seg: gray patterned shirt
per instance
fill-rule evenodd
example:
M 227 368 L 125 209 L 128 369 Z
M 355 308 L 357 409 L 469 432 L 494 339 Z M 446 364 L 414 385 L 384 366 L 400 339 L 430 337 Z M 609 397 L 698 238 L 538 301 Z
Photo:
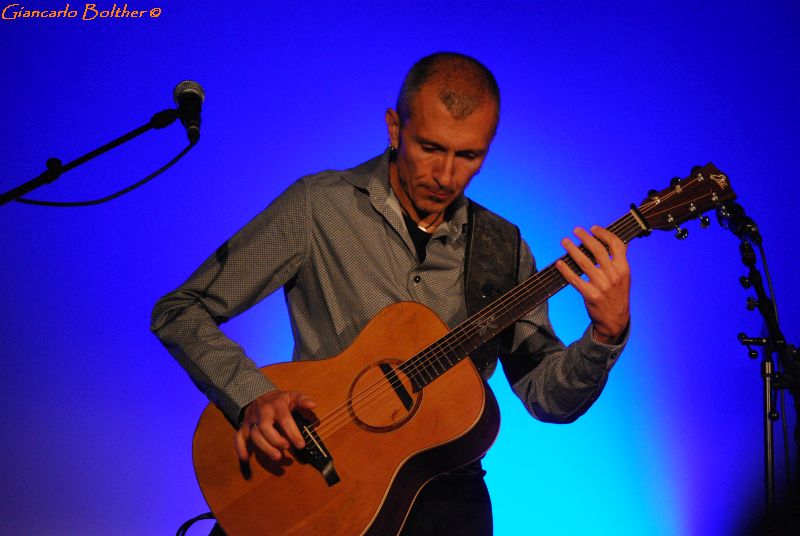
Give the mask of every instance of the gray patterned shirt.
M 292 390 L 292 386 L 277 386 L 264 376 L 240 346 L 223 334 L 218 326 L 283 286 L 295 343 L 293 359 L 321 359 L 342 353 L 374 315 L 386 306 L 399 301 L 415 301 L 428 306 L 452 329 L 467 318 L 463 279 L 468 199 L 458 199 L 429 241 L 424 262 L 420 263 L 388 180 L 388 152 L 384 154 L 348 171 L 326 171 L 299 179 L 205 261 L 178 289 L 160 299 L 153 310 L 151 329 L 184 368 L 198 387 L 218 406 L 232 423 L 238 423 L 244 407 L 262 393 L 278 388 Z M 512 348 L 501 349 L 501 358 L 530 363 L 526 374 L 512 382 L 512 388 L 535 418 L 551 422 L 570 422 L 585 412 L 601 392 L 611 368 L 624 345 L 610 346 L 593 341 L 590 327 L 579 340 L 566 348 L 553 333 L 545 303 L 516 323 Z M 529 247 L 523 242 L 520 255 L 519 282 L 527 278 L 536 270 Z

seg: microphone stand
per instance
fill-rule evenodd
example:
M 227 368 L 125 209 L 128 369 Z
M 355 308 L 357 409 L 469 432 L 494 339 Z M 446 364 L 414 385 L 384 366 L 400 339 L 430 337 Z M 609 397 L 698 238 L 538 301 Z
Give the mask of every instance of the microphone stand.
M 743 264 L 750 269 L 748 275 L 740 277 L 740 282 L 745 289 L 752 287 L 756 293 L 756 298 L 748 297 L 746 304 L 748 310 L 758 309 L 764 320 L 767 336 L 754 338 L 741 333 L 737 336 L 741 344 L 747 347 L 751 358 L 758 358 L 758 352 L 751 347 L 758 346 L 762 348 L 761 376 L 763 381 L 765 484 L 767 519 L 775 520 L 775 496 L 773 423 L 780 418 L 776 408 L 776 396 L 779 390 L 788 388 L 794 399 L 796 407 L 798 403 L 798 389 L 800 377 L 800 364 L 795 346 L 787 343 L 780 329 L 773 301 L 766 293 L 761 273 L 756 269 L 756 255 L 748 238 L 743 238 L 739 248 Z M 783 370 L 782 374 L 775 370 L 773 354 L 777 355 L 780 364 Z M 796 422 L 795 431 L 795 441 L 796 447 L 800 446 L 800 430 Z M 796 500 L 799 495 L 797 489 L 789 489 L 790 497 Z M 800 465 L 795 476 L 796 485 L 800 483 Z
M 167 127 L 180 117 L 179 109 L 166 109 L 153 115 L 149 122 L 98 148 L 64 165 L 58 158 L 49 158 L 46 163 L 47 170 L 35 178 L 7 192 L 0 195 L 0 206 L 17 199 L 43 185 L 51 183 L 58 179 L 62 174 L 152 129 L 161 129 Z

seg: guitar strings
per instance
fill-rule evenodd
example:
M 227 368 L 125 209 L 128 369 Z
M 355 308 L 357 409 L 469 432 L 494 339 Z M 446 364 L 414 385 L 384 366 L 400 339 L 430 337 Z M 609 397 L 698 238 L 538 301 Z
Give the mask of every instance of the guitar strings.
M 541 300 L 536 300 L 524 314 L 536 307 L 567 284 L 553 263 L 510 291 L 419 353 L 405 361 L 402 365 L 411 365 L 402 369 L 413 384 L 412 377 L 422 378 L 426 384 L 432 381 L 454 364 L 448 355 L 459 346 L 471 340 L 483 328 L 475 325 L 477 320 L 482 320 L 511 311 L 532 298 L 536 298 L 535 294 L 560 279 L 562 284 L 559 288 L 547 293 Z M 338 428 L 343 416 L 348 423 L 347 406 L 363 411 L 372 407 L 394 389 L 402 380 L 399 376 L 393 380 L 379 379 L 366 387 L 308 427 L 317 433 L 332 435 Z M 627 214 L 608 226 L 608 230 L 615 233 L 626 243 L 642 232 L 642 227 L 628 214 Z M 638 209 L 643 212 L 647 212 L 661 201 L 646 201 Z M 674 190 L 664 195 L 661 200 L 666 201 L 680 192 Z M 562 260 L 580 269 L 567 255 Z M 683 186 L 687 188 L 698 179 L 692 179 Z M 464 358 L 468 352 L 463 356 L 456 358 L 456 363 Z M 447 366 L 442 363 L 443 358 L 447 358 Z M 666 211 L 656 212 L 657 217 Z M 427 371 L 427 381 L 422 373 Z M 435 368 L 438 363 L 441 372 Z M 465 324 L 473 330 L 465 329 Z M 626 236 L 633 231 L 631 237 Z M 485 342 L 481 336 L 481 344 Z M 513 318 L 509 325 L 513 324 Z

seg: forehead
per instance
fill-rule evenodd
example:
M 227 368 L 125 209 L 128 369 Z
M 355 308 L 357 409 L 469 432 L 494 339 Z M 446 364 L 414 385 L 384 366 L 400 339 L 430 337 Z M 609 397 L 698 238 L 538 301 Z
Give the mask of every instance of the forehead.
M 487 150 L 493 136 L 497 119 L 497 107 L 493 99 L 488 95 L 466 114 L 461 113 L 456 117 L 443 101 L 441 87 L 431 84 L 425 84 L 410 102 L 411 116 L 405 120 L 404 128 L 411 135 L 457 150 L 473 149 L 477 150 Z

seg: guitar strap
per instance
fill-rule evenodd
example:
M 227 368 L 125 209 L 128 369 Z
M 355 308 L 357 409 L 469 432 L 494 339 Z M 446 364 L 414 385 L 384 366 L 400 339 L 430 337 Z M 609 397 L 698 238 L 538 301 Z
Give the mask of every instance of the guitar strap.
M 468 315 L 474 314 L 514 287 L 517 282 L 521 239 L 518 227 L 472 200 L 468 201 L 468 215 L 467 243 L 465 255 L 465 296 Z M 495 370 L 500 348 L 511 349 L 514 330 L 513 325 L 476 350 L 470 356 L 479 372 L 488 380 Z

